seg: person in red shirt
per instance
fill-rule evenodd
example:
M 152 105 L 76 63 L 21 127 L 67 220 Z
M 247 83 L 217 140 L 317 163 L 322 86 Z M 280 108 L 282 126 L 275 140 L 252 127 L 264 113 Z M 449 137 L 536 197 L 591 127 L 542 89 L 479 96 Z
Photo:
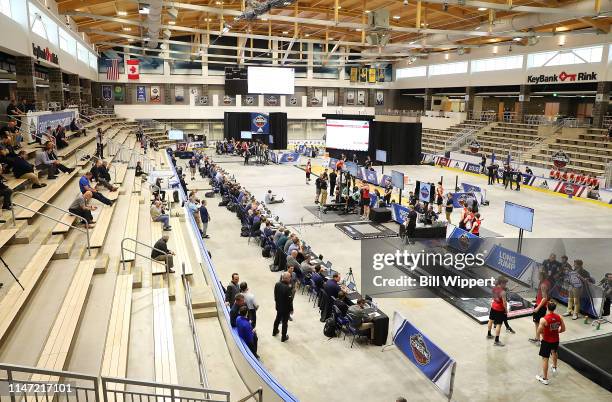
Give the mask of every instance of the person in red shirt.
M 442 214 L 442 209 L 444 190 L 442 184 L 442 182 L 438 182 L 438 185 L 436 189 L 436 202 L 438 210 L 438 214 Z
M 468 207 L 464 219 L 464 224 L 465 230 L 470 231 L 471 231 L 473 224 L 475 216 L 473 211 L 471 207 Z
M 540 321 L 537 331 L 537 337 L 542 337 L 539 354 L 542 358 L 542 376 L 536 374 L 536 379 L 545 385 L 549 385 L 548 374 L 548 365 L 549 359 L 552 353 L 552 371 L 554 375 L 557 371 L 557 366 L 559 339 L 559 334 L 565 332 L 566 327 L 563 318 L 554 312 L 556 308 L 556 304 L 550 300 L 547 305 L 547 313 Z
M 575 176 L 574 172 L 570 171 L 569 177 L 569 181 L 572 183 L 575 183 Z
M 305 168 L 306 182 L 306 184 L 309 184 L 311 179 L 310 180 L 311 173 L 311 169 L 312 169 L 310 160 L 308 160 Z
M 478 213 L 476 213 L 473 220 L 471 230 L 470 228 L 470 233 L 475 234 L 473 235 L 479 236 L 479 233 L 482 220 L 480 219 L 481 215 Z
M 580 174 L 577 174 L 575 181 L 575 183 L 580 184 L 582 184 L 583 179 L 583 175 L 579 173 Z
M 554 178 L 556 173 L 556 170 L 555 169 L 551 169 L 550 174 L 549 172 L 549 177 L 552 178 Z
M 539 342 L 538 331 L 540 320 L 545 316 L 546 312 L 547 305 L 549 300 L 549 292 L 552 286 L 549 280 L 545 271 L 539 271 L 539 282 L 533 314 L 533 321 L 535 325 L 536 337 L 528 339 L 530 342 L 535 343 Z
M 369 218 L 370 202 L 370 189 L 368 184 L 364 181 L 363 181 L 360 188 L 360 205 L 362 209 L 362 219 L 366 220 Z
M 564 181 L 567 181 L 568 179 L 568 175 L 567 171 L 565 172 L 561 175 L 561 179 Z
M 493 324 L 495 324 L 495 337 L 494 346 L 504 347 L 505 345 L 499 341 L 499 337 L 501 330 L 502 324 L 506 318 L 507 306 L 506 293 L 505 289 L 507 282 L 507 278 L 501 276 L 497 278 L 495 287 L 492 290 L 493 298 L 490 311 L 488 324 L 487 339 L 493 338 L 491 331 Z

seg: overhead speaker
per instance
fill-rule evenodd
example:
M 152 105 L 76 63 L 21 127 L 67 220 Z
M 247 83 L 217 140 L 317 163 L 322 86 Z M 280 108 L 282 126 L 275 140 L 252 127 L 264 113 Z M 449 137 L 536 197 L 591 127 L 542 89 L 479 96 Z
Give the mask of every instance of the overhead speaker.
M 371 11 L 368 15 L 368 24 L 370 29 L 389 29 L 389 11 L 385 9 L 381 9 L 379 10 Z
M 366 35 L 366 42 L 371 45 L 380 46 L 385 46 L 388 44 L 389 40 L 389 36 L 388 32 L 371 32 Z

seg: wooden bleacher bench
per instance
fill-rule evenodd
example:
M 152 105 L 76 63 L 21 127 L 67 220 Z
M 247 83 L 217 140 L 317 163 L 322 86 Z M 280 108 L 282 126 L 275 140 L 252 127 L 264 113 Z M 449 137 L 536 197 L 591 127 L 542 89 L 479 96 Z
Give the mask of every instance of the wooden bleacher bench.
M 25 305 L 31 294 L 35 290 L 39 280 L 46 269 L 59 244 L 51 244 L 49 245 L 41 245 L 19 276 L 19 280 L 26 290 L 24 290 L 16 283 L 13 284 L 0 303 L 0 343 L 4 339 L 21 310 Z
M 70 226 L 66 225 L 74 225 L 74 223 L 79 223 L 81 219 L 77 220 L 76 216 L 71 214 L 65 213 L 60 219 L 61 223 L 56 223 L 52 230 L 52 235 L 59 234 L 64 234 L 70 231 Z
M 81 149 L 91 142 L 95 140 L 95 135 L 91 135 L 87 136 L 84 136 L 77 139 L 72 139 L 67 147 L 57 151 L 58 158 L 66 159 L 74 154 L 77 150 Z
M 127 220 L 125 223 L 124 238 L 137 239 L 138 227 L 139 210 L 140 204 L 138 195 L 133 195 L 130 197 Z M 123 261 L 129 262 L 134 261 L 135 257 L 135 253 L 137 246 L 134 242 L 130 241 L 125 243 L 125 251 L 123 257 Z
M 162 222 L 151 222 L 151 247 L 153 247 L 156 242 L 162 237 Z M 151 271 L 152 275 L 165 274 L 166 270 L 165 264 L 161 262 L 153 262 L 152 260 Z
M 78 327 L 80 317 L 88 295 L 95 265 L 95 260 L 83 260 L 78 265 L 76 271 L 52 328 L 36 366 L 38 368 L 50 370 L 63 370 L 67 363 L 72 343 Z M 36 374 L 32 376 L 31 381 L 40 382 L 57 382 L 59 378 L 46 375 Z
M 100 212 L 96 220 L 96 224 L 94 228 L 90 234 L 90 244 L 91 248 L 99 248 L 103 246 L 110 224 L 112 216 L 116 206 L 114 203 L 111 207 L 106 206 L 102 207 Z
M 171 234 L 173 238 L 174 242 L 173 241 L 176 255 L 174 259 L 175 271 L 183 275 L 183 271 L 182 269 L 184 263 L 185 269 L 184 275 L 187 276 L 193 275 L 193 268 L 190 262 L 188 251 L 186 247 L 186 243 L 180 223 L 180 218 L 176 217 L 172 217 L 170 221 L 173 228 Z
M 153 325 L 154 341 L 155 381 L 167 384 L 178 384 L 178 379 L 173 334 L 168 288 L 152 289 L 153 305 Z M 157 389 L 157 393 L 165 391 L 161 389 Z
M 114 164 L 116 171 L 116 175 L 114 179 L 114 184 L 122 185 L 126 175 L 128 168 L 128 164 L 126 163 L 116 163 Z
M 27 205 L 29 209 L 24 209 L 15 215 L 16 219 L 20 220 L 27 219 L 32 219 L 44 206 L 43 202 L 50 202 L 67 184 L 76 174 L 76 170 L 71 173 L 59 175 L 55 180 L 49 182 L 47 186 L 37 197 L 40 201 L 27 198 L 25 199 L 30 203 Z
M 30 180 L 26 179 L 20 178 L 11 178 L 13 179 L 9 179 L 4 183 L 12 190 L 14 190 L 19 187 L 23 185 Z
M 3 247 L 12 240 L 13 240 L 15 236 L 19 229 L 20 228 L 14 228 L 10 229 L 4 229 L 0 230 L 0 250 Z
M 132 298 L 133 274 L 120 274 L 117 277 L 107 332 L 102 362 L 100 376 L 109 377 L 125 378 L 127 374 L 127 365 L 130 329 Z

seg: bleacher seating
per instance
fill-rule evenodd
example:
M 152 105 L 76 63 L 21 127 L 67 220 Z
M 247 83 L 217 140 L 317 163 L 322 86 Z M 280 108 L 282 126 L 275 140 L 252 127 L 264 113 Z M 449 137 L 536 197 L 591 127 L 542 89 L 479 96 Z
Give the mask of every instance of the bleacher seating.
M 69 232 L 70 228 L 71 227 L 66 225 L 73 225 L 80 222 L 80 218 L 78 221 L 75 215 L 70 214 L 66 213 L 60 219 L 61 223 L 58 222 L 52 229 L 52 235 L 59 234 L 64 234 Z
M 193 268 L 189 262 L 188 251 L 186 247 L 187 242 L 186 242 L 181 229 L 180 224 L 179 218 L 173 217 L 170 221 L 173 228 L 172 234 L 175 251 L 176 255 L 174 260 L 175 264 L 175 270 L 183 276 L 183 271 L 182 269 L 184 263 L 185 269 L 184 275 L 188 276 L 193 274 Z
M 606 141 L 607 130 L 603 129 L 588 129 L 585 134 L 579 134 L 577 138 L 556 138 L 554 143 L 550 143 L 543 147 L 535 154 L 526 160 L 526 163 L 545 168 L 552 168 L 554 165 L 551 157 L 558 151 L 562 151 L 571 159 L 566 168 L 580 173 L 598 176 L 604 173 L 606 166 L 612 159 L 612 143 Z
M 10 229 L 4 229 L 0 230 L 0 249 L 1 249 L 8 243 L 12 240 L 13 240 L 16 234 L 19 229 L 17 228 L 12 228 Z
M 51 244 L 47 245 L 43 245 L 37 250 L 19 276 L 19 280 L 25 290 L 24 290 L 16 283 L 14 283 L 0 302 L 0 342 L 2 342 L 10 329 L 16 318 L 35 289 L 41 277 L 57 248 L 58 244 Z
M 507 155 L 510 152 L 521 154 L 531 148 L 540 138 L 538 134 L 537 126 L 527 124 L 519 123 L 498 122 L 477 135 L 476 139 L 480 145 L 480 152 L 490 156 L 493 153 L 499 156 Z
M 36 366 L 43 369 L 59 371 L 64 369 L 67 362 L 74 336 L 78 328 L 78 323 L 88 295 L 95 264 L 95 260 L 84 260 L 79 263 L 66 295 L 60 309 Z M 36 374 L 32 376 L 31 380 L 37 382 L 56 382 L 60 379 L 45 375 Z
M 460 132 L 469 129 L 473 129 L 477 130 L 488 124 L 488 122 L 477 120 L 464 120 L 462 123 L 452 126 L 445 130 L 426 128 L 422 128 L 422 148 L 423 152 L 436 153 L 443 152 L 446 141 Z
M 140 204 L 138 195 L 131 195 L 129 199 L 129 203 L 127 219 L 125 223 L 124 238 L 137 239 L 138 228 L 139 208 Z M 133 242 L 129 241 L 125 243 L 125 251 L 123 257 L 123 261 L 133 261 L 136 257 L 135 253 L 137 245 Z
M 152 289 L 153 307 L 154 355 L 155 381 L 162 383 L 174 384 L 178 383 L 178 378 L 175 353 L 173 333 L 168 291 L 167 288 Z M 164 392 L 161 389 L 157 392 Z
M 162 222 L 151 222 L 151 246 L 153 247 L 156 242 L 162 237 Z M 151 271 L 152 275 L 164 274 L 166 271 L 165 264 L 157 262 L 152 262 Z
M 90 239 L 90 244 L 91 248 L 99 248 L 103 246 L 110 224 L 113 213 L 115 209 L 115 204 L 111 205 L 113 206 L 108 207 L 106 206 L 101 208 L 101 210 L 96 220 L 96 224 L 94 228 L 91 232 Z
M 132 298 L 133 274 L 120 274 L 117 277 L 107 332 L 101 368 L 100 376 L 125 378 L 127 373 L 127 365 L 130 328 Z
M 37 197 L 38 200 L 32 200 L 26 197 L 26 206 L 30 209 L 24 209 L 16 214 L 15 218 L 19 220 L 26 219 L 31 220 L 36 214 L 39 211 L 46 205 L 42 202 L 48 202 L 56 196 L 76 174 L 76 170 L 71 173 L 63 174 L 59 175 L 56 179 L 50 182 Z

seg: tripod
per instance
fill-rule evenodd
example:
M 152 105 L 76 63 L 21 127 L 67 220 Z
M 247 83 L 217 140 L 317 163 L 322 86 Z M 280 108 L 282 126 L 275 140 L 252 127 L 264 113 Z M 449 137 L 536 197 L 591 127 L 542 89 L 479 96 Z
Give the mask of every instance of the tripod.
M 352 267 L 349 267 L 349 271 L 345 278 L 343 280 L 344 283 L 347 284 L 351 283 L 355 284 L 355 278 L 353 274 Z
M 2 257 L 0 255 L 0 260 L 4 265 L 9 272 L 15 280 L 18 285 L 25 291 L 25 289 L 18 279 L 12 271 L 8 265 Z M 0 282 L 0 289 L 3 285 L 2 282 L 1 284 Z

